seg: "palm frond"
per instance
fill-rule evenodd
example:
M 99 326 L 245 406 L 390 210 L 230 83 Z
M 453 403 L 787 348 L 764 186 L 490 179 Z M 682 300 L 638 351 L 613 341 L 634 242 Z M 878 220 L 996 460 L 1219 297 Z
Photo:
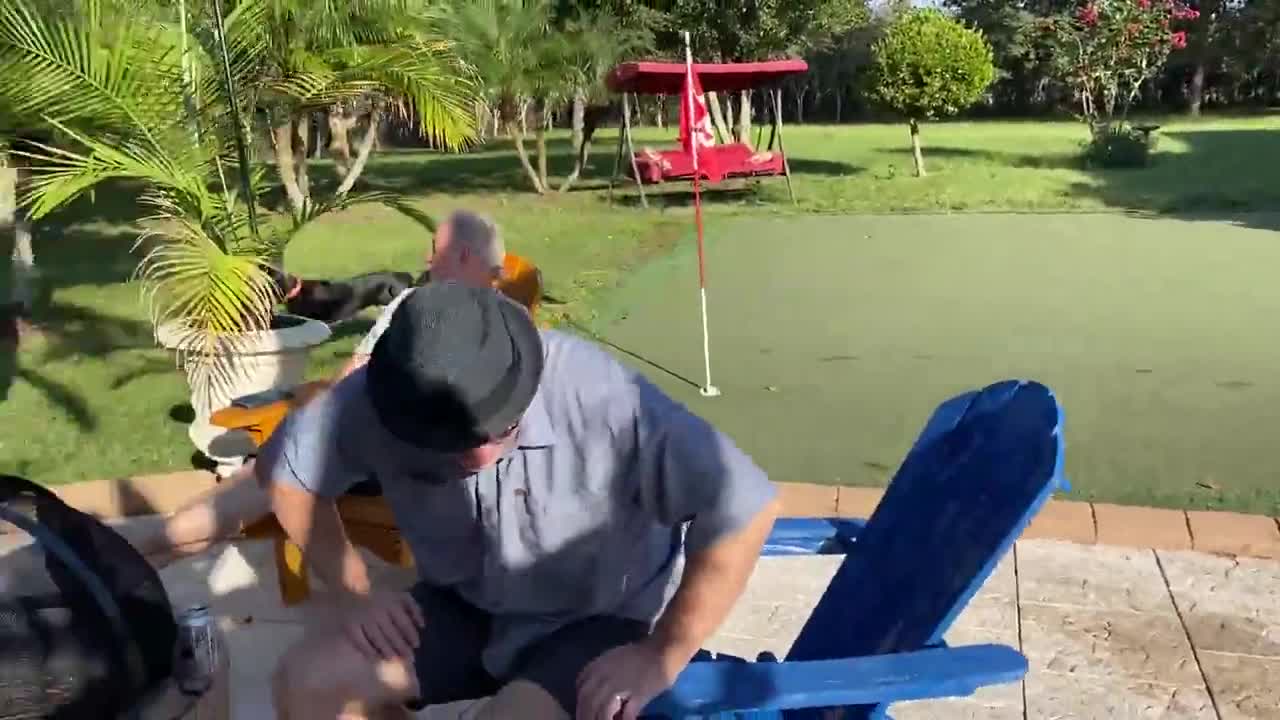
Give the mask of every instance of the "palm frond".
M 152 135 L 158 126 L 168 124 L 180 109 L 180 65 L 172 44 L 172 36 L 155 24 L 115 16 L 105 27 L 98 1 L 93 0 L 59 14 L 38 11 L 29 0 L 3 0 L 0 4 L 0 74 L 4 79 L 11 112 L 33 119 L 47 118 L 107 130 L 124 131 L 145 137 Z
M 239 379 L 240 365 L 230 360 L 254 340 L 252 333 L 268 329 L 277 298 L 274 286 L 258 258 L 228 253 L 211 238 L 204 227 L 191 221 L 180 209 L 153 198 L 159 212 L 148 221 L 158 227 L 138 240 L 144 246 L 158 234 L 164 235 L 144 256 L 134 275 L 142 287 L 143 298 L 157 332 L 167 332 L 173 339 L 168 343 L 177 349 L 180 363 L 187 372 L 194 396 L 207 398 L 222 394 Z
M 156 138 L 132 139 L 127 137 L 103 140 L 60 123 L 50 123 L 82 149 L 76 150 L 29 142 L 30 149 L 18 152 L 33 160 L 38 169 L 28 184 L 27 202 L 33 217 L 39 219 L 108 179 L 138 180 L 180 199 L 182 206 L 200 221 L 214 214 L 213 193 L 207 188 L 210 171 L 208 148 L 192 144 L 189 136 L 164 138 L 169 142 L 153 143 Z M 176 135 L 181 131 L 174 127 L 169 132 Z
M 361 63 L 343 69 L 338 75 L 339 82 L 355 83 L 372 81 L 389 96 L 401 98 L 415 111 L 420 131 L 423 135 L 433 137 L 448 149 L 458 149 L 475 136 L 473 105 L 474 99 L 474 84 L 468 79 L 452 54 L 443 50 L 441 46 L 433 47 L 423 44 L 362 49 Z

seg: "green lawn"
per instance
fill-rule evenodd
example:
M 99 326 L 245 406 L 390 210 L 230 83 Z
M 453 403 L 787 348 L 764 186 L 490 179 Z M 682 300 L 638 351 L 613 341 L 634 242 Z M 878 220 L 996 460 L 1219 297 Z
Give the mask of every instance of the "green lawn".
M 1073 293 L 1055 296 L 1053 322 L 1069 330 L 1138 312 L 1174 366 L 1227 385 L 1174 393 L 1176 379 L 1150 358 L 1152 373 L 1142 374 L 1132 328 L 1100 325 L 1085 347 L 1042 327 L 1033 345 L 985 365 L 975 360 L 928 363 L 923 382 L 892 353 L 832 351 L 821 356 L 858 355 L 859 378 L 840 402 L 856 410 L 838 426 L 856 429 L 864 449 L 851 461 L 840 443 L 804 452 L 758 447 L 775 425 L 765 405 L 756 414 L 722 419 L 781 479 L 877 483 L 938 394 L 981 382 L 1003 371 L 1040 376 L 1068 389 L 1074 478 L 1089 493 L 1116 500 L 1270 508 L 1275 498 L 1237 472 L 1206 481 L 1221 492 L 1172 479 L 1160 468 L 1182 466 L 1207 417 L 1219 428 L 1233 427 L 1219 395 L 1239 402 L 1264 396 L 1265 378 L 1245 361 L 1262 363 L 1264 332 L 1246 333 L 1273 298 L 1262 286 L 1241 282 L 1274 266 L 1263 251 L 1273 233 L 1233 230 L 1228 222 L 1266 226 L 1272 221 L 1241 212 L 1280 208 L 1280 118 L 1167 123 L 1154 167 L 1138 171 L 1088 172 L 1073 159 L 1084 130 L 1073 123 L 954 123 L 924 128 L 930 178 L 912 179 L 905 126 L 787 127 L 786 140 L 800 202 L 791 207 L 782 182 L 734 183 L 708 196 L 708 233 L 716 253 L 742 254 L 740 271 L 718 254 L 710 272 L 719 303 L 727 303 L 732 283 L 751 282 L 773 311 L 754 317 L 736 303 L 713 307 L 716 331 L 763 342 L 810 329 L 806 347 L 846 341 L 849 333 L 934 319 L 917 334 L 922 354 L 942 358 L 954 343 L 960 357 L 972 358 L 994 306 L 955 301 L 935 286 L 949 267 L 959 278 L 986 267 L 977 258 L 1024 258 Z M 37 250 L 50 293 L 39 314 L 50 335 L 0 360 L 0 466 L 52 483 L 190 466 L 191 451 L 183 429 L 185 389 L 168 356 L 154 348 L 136 287 L 126 282 L 137 258 L 130 255 L 137 211 L 128 195 L 105 192 L 39 227 Z M 499 143 L 459 157 L 404 150 L 374 156 L 364 186 L 399 191 L 431 213 L 463 205 L 490 211 L 502 223 L 512 250 L 531 256 L 545 269 L 555 317 L 614 332 L 599 308 L 623 308 L 638 317 L 676 312 L 687 273 L 662 267 L 686 260 L 667 251 L 679 240 L 688 251 L 689 193 L 678 185 L 658 194 L 650 211 L 635 206 L 633 189 L 623 187 L 618 205 L 606 203 L 603 180 L 612 165 L 616 130 L 601 130 L 584 183 L 564 196 L 532 197 L 508 146 Z M 338 276 L 385 268 L 416 269 L 427 239 L 419 227 L 386 209 L 365 207 L 331 216 L 309 230 L 288 250 L 290 268 L 307 275 Z M 1152 436 L 1122 451 L 1084 439 L 1113 426 L 1108 414 L 1084 409 L 1124 383 L 1100 379 L 1090 401 L 1088 364 L 1129 368 L 1134 383 L 1167 382 L 1164 404 L 1121 404 Z M 1116 218 L 1054 217 L 1047 235 L 1039 218 L 1027 218 L 1018 233 L 982 225 L 984 217 L 813 218 L 812 213 L 1127 210 L 1194 213 L 1194 221 L 1114 223 Z M 1022 323 L 1029 323 L 1045 285 L 1019 276 L 988 274 L 973 296 L 995 298 Z M 743 382 L 795 365 L 755 351 L 741 353 L 718 334 L 717 367 Z M 335 370 L 368 323 L 352 323 L 316 353 L 315 374 Z M 832 321 L 815 326 L 808 299 L 823 282 L 844 293 Z M 1194 297 L 1202 297 L 1204 323 L 1219 330 L 1183 336 L 1181 328 Z M 560 135 L 551 139 L 553 174 L 568 171 L 568 142 Z M 675 129 L 642 128 L 641 144 L 671 145 Z M 768 263 L 811 263 L 815 271 L 756 275 Z M 1237 432 L 1229 457 L 1242 458 L 1264 446 Z M 1172 408 L 1187 416 L 1186 433 L 1154 434 L 1184 421 L 1165 417 Z M 1148 288 L 1147 265 L 1162 269 L 1163 284 Z M 779 379 L 769 399 L 792 397 Z M 1256 412 L 1241 410 L 1238 418 L 1260 428 Z M 763 238 L 777 232 L 779 241 L 762 251 Z M 1156 232 L 1185 238 L 1167 246 Z M 931 311 L 920 293 L 951 314 Z M 832 360 L 819 374 L 850 364 Z M 1250 478 L 1265 471 L 1254 456 Z M 734 407 L 736 391 L 716 407 Z M 1101 337 L 1130 343 L 1111 347 Z M 870 245 L 863 227 L 875 227 Z
M 922 135 L 929 178 L 913 178 L 906 125 L 808 126 L 783 129 L 801 210 L 850 213 L 969 211 L 1042 211 L 1130 209 L 1165 213 L 1280 208 L 1280 164 L 1266 160 L 1280 155 L 1280 116 L 1246 119 L 1165 122 L 1156 135 L 1159 139 L 1153 167 L 1142 170 L 1086 171 L 1076 157 L 1086 131 L 1077 123 L 1021 122 L 949 123 L 923 126 Z M 771 181 L 744 199 L 744 205 L 786 203 L 785 185 Z M 657 147 L 673 141 L 674 131 L 643 130 L 643 142 Z M 597 162 L 599 172 L 607 175 L 612 163 L 612 136 Z
M 1078 498 L 1126 503 L 1280 513 L 1280 485 L 1271 455 L 1280 387 L 1275 371 L 1280 339 L 1272 330 L 1280 311 L 1274 268 L 1280 267 L 1280 214 L 1250 216 L 1251 228 L 1217 221 L 1135 218 L 1118 215 L 881 216 L 714 220 L 709 226 L 708 261 L 713 380 L 724 394 L 711 400 L 699 396 L 703 365 L 695 254 L 688 246 L 634 275 L 610 300 L 595 328 L 627 360 L 730 433 L 778 480 L 880 486 L 893 473 L 933 407 L 952 395 L 1005 378 L 1040 379 L 1056 391 L 1066 412 L 1067 470 Z
M 0 440 L 0 470 L 21 472 L 48 484 L 191 467 L 193 453 L 182 423 L 189 419 L 188 392 L 170 357 L 155 347 L 136 284 L 125 283 L 133 269 L 127 217 L 42 227 L 36 251 L 52 293 L 39 312 L 39 321 L 50 330 L 47 337 L 25 346 L 17 358 L 6 348 L 0 359 L 0 426 L 9 429 Z M 472 197 L 457 201 L 489 211 L 507 229 L 509 250 L 533 257 L 546 271 L 549 295 L 560 303 L 547 305 L 547 314 L 589 320 L 599 291 L 614 286 L 622 274 L 648 257 L 668 251 L 685 227 L 679 218 L 661 218 L 630 209 L 609 210 L 597 205 L 545 203 L 525 196 L 503 199 Z M 316 277 L 345 276 L 376 269 L 421 269 L 428 236 L 405 217 L 380 207 L 362 207 L 329 217 L 305 232 L 288 250 L 287 261 L 294 272 Z M 334 339 L 314 352 L 313 374 L 335 372 L 373 320 L 371 315 L 340 327 Z M 441 214 L 456 203 L 443 197 L 423 198 L 422 208 Z M 77 208 L 71 217 L 84 217 L 87 208 Z

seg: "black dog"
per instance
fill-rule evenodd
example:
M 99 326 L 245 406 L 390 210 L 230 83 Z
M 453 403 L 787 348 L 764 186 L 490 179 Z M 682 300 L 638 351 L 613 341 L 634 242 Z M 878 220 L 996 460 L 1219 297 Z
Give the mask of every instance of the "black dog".
M 279 291 L 288 313 L 332 324 L 350 319 L 367 307 L 387 305 L 402 292 L 415 285 L 415 280 L 411 273 L 385 271 L 362 274 L 345 280 L 312 280 L 285 273 L 271 266 L 268 272 Z

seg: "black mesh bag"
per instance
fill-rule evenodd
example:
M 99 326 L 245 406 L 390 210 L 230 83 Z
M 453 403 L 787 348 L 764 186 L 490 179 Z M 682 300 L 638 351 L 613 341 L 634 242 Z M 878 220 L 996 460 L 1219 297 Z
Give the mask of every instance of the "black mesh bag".
M 121 535 L 92 516 L 70 507 L 49 491 L 23 478 L 0 475 L 0 524 L 9 524 L 8 531 L 29 534 L 32 544 L 0 555 L 0 719 L 100 720 L 137 716 L 142 706 L 164 686 L 172 673 L 177 627 L 167 594 L 155 569 Z

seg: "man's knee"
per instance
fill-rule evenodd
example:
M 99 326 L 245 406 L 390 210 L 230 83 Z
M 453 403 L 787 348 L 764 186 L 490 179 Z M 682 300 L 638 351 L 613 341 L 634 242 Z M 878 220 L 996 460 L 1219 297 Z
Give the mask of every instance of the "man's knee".
M 361 707 L 371 717 L 381 717 L 370 710 L 388 705 L 399 705 L 417 695 L 417 679 L 412 662 L 404 660 L 370 661 L 341 635 L 330 632 L 306 637 L 283 655 L 275 671 L 272 684 L 278 701 L 285 703 L 291 713 L 298 714 L 304 707 L 314 714 L 333 712 L 329 717 L 337 717 Z
M 554 697 L 539 685 L 525 680 L 516 680 L 503 687 L 494 697 L 484 701 L 482 705 L 475 709 L 474 720 L 569 720 L 570 716 Z

